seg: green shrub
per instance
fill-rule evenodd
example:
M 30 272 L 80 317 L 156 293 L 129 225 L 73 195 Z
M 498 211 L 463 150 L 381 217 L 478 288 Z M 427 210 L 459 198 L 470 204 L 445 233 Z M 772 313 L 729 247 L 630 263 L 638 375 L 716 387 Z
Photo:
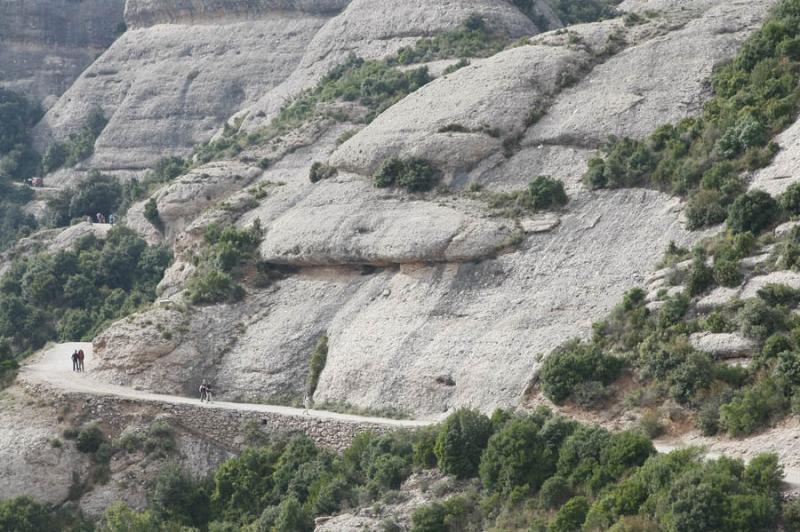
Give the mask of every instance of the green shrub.
M 788 337 L 782 334 L 772 334 L 765 342 L 761 354 L 766 359 L 773 359 L 783 352 L 792 351 L 793 346 Z
M 409 159 L 405 160 L 394 158 L 385 160 L 375 175 L 375 185 L 380 188 L 395 186 L 406 189 L 411 192 L 422 192 L 430 190 L 438 183 L 442 174 L 429 163 L 420 159 Z
M 337 169 L 322 162 L 314 162 L 311 167 L 309 173 L 309 178 L 312 183 L 316 183 L 322 180 L 331 178 L 337 174 Z
M 759 190 L 738 196 L 729 209 L 728 216 L 728 225 L 734 233 L 750 232 L 756 234 L 767 228 L 775 221 L 778 211 L 777 202 L 767 193 Z
M 694 230 L 719 224 L 725 221 L 727 217 L 726 200 L 725 195 L 716 190 L 700 190 L 689 198 L 685 211 L 688 229 Z
M 486 490 L 507 493 L 515 490 L 537 491 L 544 481 L 555 472 L 557 456 L 539 432 L 541 427 L 534 419 L 528 417 L 512 419 L 490 438 L 480 461 L 480 477 Z
M 659 312 L 658 319 L 658 324 L 663 330 L 673 326 L 679 325 L 681 321 L 688 311 L 690 302 L 689 297 L 682 292 L 665 300 L 664 304 Z
M 707 290 L 714 282 L 714 272 L 706 264 L 706 256 L 702 248 L 697 248 L 695 251 L 691 269 L 689 271 L 686 282 L 687 289 L 690 296 L 695 296 L 700 294 Z
M 18 497 L 16 498 L 0 501 L 0 530 L 18 532 L 39 532 L 51 530 L 56 530 L 49 508 L 29 497 Z
M 455 475 L 461 478 L 470 478 L 478 475 L 481 454 L 485 448 L 492 433 L 491 421 L 484 415 L 474 410 L 462 409 L 450 415 L 443 424 L 438 435 L 434 451 L 436 455 L 439 467 L 444 473 Z
M 208 496 L 201 485 L 194 482 L 188 473 L 175 464 L 169 464 L 160 471 L 155 483 L 150 499 L 151 508 L 155 516 L 162 521 L 169 521 L 195 527 L 199 527 L 208 522 L 210 516 Z
M 311 397 L 316 390 L 319 378 L 326 365 L 328 350 L 328 339 L 327 335 L 323 335 L 318 340 L 310 359 L 309 366 L 309 372 L 306 384 L 306 393 Z
M 437 463 L 437 459 L 435 451 L 436 442 L 438 434 L 438 428 L 432 427 L 419 430 L 413 446 L 413 463 L 416 467 L 424 469 L 431 469 L 436 467 Z
M 780 207 L 788 214 L 793 216 L 800 215 L 800 183 L 794 183 L 788 187 L 784 193 L 779 198 Z
M 776 307 L 782 305 L 792 307 L 800 303 L 800 290 L 795 289 L 783 284 L 775 284 L 771 283 L 757 290 L 757 296 L 771 306 Z
M 221 303 L 226 302 L 230 303 L 239 301 L 244 298 L 245 292 L 243 288 L 233 280 L 231 276 L 226 273 L 214 270 L 211 270 L 204 274 L 197 276 L 191 278 L 187 284 L 187 297 L 191 303 L 196 305 Z
M 571 498 L 573 494 L 569 483 L 564 477 L 558 476 L 552 476 L 542 484 L 539 495 L 540 501 L 544 508 L 549 509 L 554 509 L 560 507 Z
M 606 385 L 610 384 L 618 378 L 624 366 L 624 362 L 620 359 L 613 356 L 603 354 L 597 346 L 577 341 L 571 341 L 553 351 L 545 360 L 539 372 L 542 389 L 546 396 L 557 403 L 562 403 L 572 394 L 574 389 L 578 384 L 591 381 L 596 381 Z
M 562 182 L 545 176 L 539 176 L 529 184 L 528 189 L 533 209 L 537 210 L 541 210 L 564 206 L 569 201 Z
M 95 453 L 105 441 L 105 436 L 97 423 L 93 423 L 82 428 L 79 432 L 76 439 L 76 448 L 83 453 Z
M 742 281 L 742 275 L 737 261 L 726 259 L 714 259 L 713 275 L 714 279 L 718 285 L 726 287 L 736 287 L 740 285 Z
M 795 499 L 785 503 L 783 510 L 783 524 L 786 532 L 800 532 L 800 499 Z
M 767 425 L 773 417 L 784 412 L 787 407 L 787 401 L 781 388 L 774 381 L 767 379 L 738 393 L 732 401 L 722 406 L 720 410 L 720 426 L 732 437 L 738 437 L 750 434 Z
M 160 216 L 156 200 L 154 198 L 150 198 L 144 207 L 144 215 L 145 219 L 159 231 L 163 232 L 164 228 L 164 224 Z
M 52 224 L 58 226 L 67 226 L 72 219 L 91 217 L 93 220 L 98 212 L 107 216 L 111 213 L 115 213 L 120 206 L 123 198 L 123 188 L 117 178 L 92 171 L 87 178 L 75 187 L 62 190 L 48 200 L 48 215 Z
M 395 59 L 389 60 L 392 64 L 397 63 L 406 65 L 443 59 L 463 57 L 488 57 L 502 50 L 507 43 L 507 39 L 502 34 L 489 31 L 483 18 L 478 15 L 472 14 L 460 28 L 431 37 L 418 40 L 413 46 L 399 48 Z
M 279 511 L 274 528 L 274 532 L 310 532 L 314 530 L 314 523 L 311 516 L 295 497 L 290 496 L 282 501 L 279 507 Z
M 785 307 L 773 307 L 761 299 L 751 299 L 746 302 L 737 315 L 737 320 L 739 324 L 741 332 L 746 336 L 759 340 L 765 340 L 774 333 L 785 328 L 787 320 L 787 312 Z
M 581 529 L 589 510 L 589 502 L 585 497 L 579 496 L 571 499 L 559 510 L 549 525 L 548 532 L 574 532 Z

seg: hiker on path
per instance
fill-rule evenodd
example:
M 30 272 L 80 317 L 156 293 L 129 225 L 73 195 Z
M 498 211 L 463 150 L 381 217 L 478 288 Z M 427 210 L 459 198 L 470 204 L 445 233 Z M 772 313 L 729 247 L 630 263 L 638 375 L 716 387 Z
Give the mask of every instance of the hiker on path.
M 84 360 L 85 356 L 84 352 L 81 348 L 77 353 L 79 371 L 82 372 L 84 371 Z
M 73 366 L 73 371 L 78 371 L 79 366 L 78 363 L 78 351 L 74 350 L 71 356 L 71 358 Z
M 204 379 L 199 389 L 201 403 L 202 402 L 206 401 L 210 403 L 211 401 L 211 386 L 207 383 L 205 379 Z
M 309 410 L 313 403 L 311 397 L 307 392 L 304 396 L 303 401 L 303 408 L 304 406 L 303 414 L 306 415 L 310 415 Z
M 116 215 L 112 213 L 112 214 L 109 215 L 108 219 L 108 223 L 113 226 L 115 224 L 116 220 Z

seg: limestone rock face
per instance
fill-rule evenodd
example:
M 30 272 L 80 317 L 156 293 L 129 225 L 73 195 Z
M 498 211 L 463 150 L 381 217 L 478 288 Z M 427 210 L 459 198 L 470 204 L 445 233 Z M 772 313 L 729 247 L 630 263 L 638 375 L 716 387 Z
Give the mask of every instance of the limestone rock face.
M 471 169 L 476 163 L 503 149 L 501 135 L 524 130 L 526 117 L 537 100 L 553 95 L 564 77 L 577 75 L 580 65 L 588 62 L 589 55 L 562 48 L 539 46 L 522 46 L 499 54 L 489 59 L 461 69 L 453 74 L 435 81 L 404 99 L 343 145 L 330 159 L 333 165 L 364 175 L 370 175 L 391 155 L 423 158 L 450 172 Z M 459 127 L 459 132 L 447 132 L 448 128 Z
M 166 24 L 125 32 L 106 53 L 81 76 L 38 125 L 35 133 L 38 147 L 42 150 L 52 139 L 61 139 L 81 127 L 92 106 L 100 106 L 110 121 L 96 143 L 95 155 L 86 165 L 103 170 L 134 170 L 147 168 L 164 155 L 187 155 L 196 144 L 209 140 L 228 117 L 286 78 L 294 69 L 304 51 L 306 44 L 327 19 L 320 16 L 289 13 L 277 13 L 259 20 L 246 21 L 222 19 L 213 24 Z
M 584 172 L 589 155 L 611 134 L 644 137 L 660 125 L 698 114 L 709 94 L 708 81 L 715 66 L 731 58 L 742 42 L 756 29 L 772 3 L 735 2 L 718 2 L 689 21 L 681 11 L 629 29 L 618 20 L 571 27 L 571 36 L 546 34 L 533 40 L 535 44 L 511 49 L 437 81 L 407 97 L 342 146 L 330 160 L 336 166 L 367 175 L 375 171 L 380 162 L 392 154 L 421 157 L 433 161 L 445 170 L 502 188 L 522 184 L 537 175 L 550 174 L 574 185 Z M 465 127 L 471 133 L 442 133 L 444 127 L 455 124 Z M 500 141 L 504 142 L 518 147 L 499 151 Z M 492 138 L 486 131 L 497 131 L 500 138 Z M 542 117 L 529 119 L 533 110 Z
M 248 19 L 248 18 L 259 17 L 275 12 L 292 12 L 323 15 L 333 15 L 345 8 L 351 0 L 215 0 L 199 2 L 188 0 L 128 0 L 125 7 L 125 17 L 128 24 L 137 28 L 161 24 L 212 21 L 221 17 Z
M 413 45 L 418 39 L 455 28 L 463 24 L 469 16 L 476 14 L 482 16 L 489 27 L 514 39 L 536 33 L 538 29 L 530 20 L 509 3 L 504 1 L 468 0 L 450 0 L 438 2 L 430 2 L 423 0 L 393 0 L 389 1 L 353 0 L 342 13 L 323 27 L 310 43 L 297 69 L 285 83 L 268 93 L 247 111 L 248 115 L 244 125 L 245 129 L 252 129 L 265 125 L 280 109 L 286 99 L 301 90 L 310 87 L 334 66 L 342 62 L 351 54 L 368 59 L 379 59 L 394 53 L 403 46 Z M 558 25 L 557 20 L 544 3 L 536 1 L 537 6 L 553 24 Z
M 800 120 L 777 136 L 775 140 L 781 148 L 772 163 L 767 167 L 757 171 L 753 177 L 750 188 L 765 191 L 776 196 L 786 191 L 789 186 L 798 182 L 800 175 L 797 170 L 800 163 Z
M 483 0 L 456 0 L 432 4 L 421 0 L 404 0 L 379 6 L 373 1 L 326 0 L 320 3 L 302 0 L 264 0 L 253 2 L 226 0 L 207 2 L 132 0 L 126 5 L 126 17 L 131 27 L 72 87 L 47 114 L 35 133 L 37 145 L 42 151 L 52 140 L 61 140 L 81 127 L 87 114 L 96 105 L 103 109 L 110 122 L 96 143 L 94 156 L 82 166 L 128 175 L 147 168 L 164 155 L 187 155 L 195 145 L 210 140 L 233 114 L 262 126 L 289 98 L 314 85 L 321 76 L 352 53 L 368 58 L 382 57 L 422 37 L 458 27 L 473 13 L 482 14 L 490 25 L 514 37 L 536 33 L 533 23 L 509 3 Z M 71 174 L 54 175 L 51 180 L 70 180 Z
M 758 350 L 758 344 L 754 341 L 735 333 L 695 333 L 690 336 L 690 342 L 693 348 L 721 359 L 749 357 L 753 356 Z
M 324 182 L 282 216 L 271 222 L 261 248 L 261 256 L 265 261 L 302 266 L 348 264 L 365 264 L 382 265 L 423 262 L 463 262 L 488 256 L 500 249 L 515 230 L 514 223 L 489 219 L 479 205 L 439 205 L 426 200 L 410 200 L 402 195 L 376 194 L 371 186 L 360 179 L 346 183 Z
M 118 30 L 118 25 L 122 23 L 125 0 L 82 0 L 78 2 L 67 0 L 10 0 L 0 3 L 0 85 L 32 97 L 48 106 L 64 93 L 85 68 L 114 41 Z

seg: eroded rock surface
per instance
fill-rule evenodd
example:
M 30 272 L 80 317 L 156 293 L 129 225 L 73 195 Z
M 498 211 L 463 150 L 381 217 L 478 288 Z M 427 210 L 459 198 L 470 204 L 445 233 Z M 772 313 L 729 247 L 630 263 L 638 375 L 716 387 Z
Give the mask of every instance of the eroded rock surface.
M 125 0 L 82 0 L 77 2 L 65 0 L 11 0 L 0 3 L 0 85 L 34 98 L 49 107 L 63 94 L 86 67 L 113 42 L 121 28 Z

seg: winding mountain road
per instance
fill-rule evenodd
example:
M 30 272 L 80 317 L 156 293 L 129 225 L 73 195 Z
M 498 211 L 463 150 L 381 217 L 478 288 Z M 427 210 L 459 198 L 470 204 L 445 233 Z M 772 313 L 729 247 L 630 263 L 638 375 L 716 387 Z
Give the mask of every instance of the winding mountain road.
M 283 406 L 259 404 L 225 402 L 201 403 L 199 399 L 182 396 L 159 394 L 101 382 L 92 377 L 92 370 L 97 366 L 91 343 L 64 343 L 50 346 L 29 359 L 21 369 L 19 378 L 23 382 L 45 385 L 66 391 L 102 396 L 111 396 L 148 402 L 155 402 L 180 405 L 190 405 L 202 408 L 270 413 L 287 416 L 308 416 L 315 419 L 357 423 L 368 423 L 387 427 L 406 428 L 415 428 L 429 426 L 442 420 L 440 419 L 428 419 L 402 420 L 345 414 L 319 410 L 309 410 L 307 415 L 303 409 Z M 787 491 L 800 491 L 800 467 L 785 467 L 784 485 Z M 657 452 L 664 453 L 692 445 L 692 443 L 679 440 L 670 441 L 654 441 Z M 73 372 L 70 357 L 72 352 L 77 349 L 83 349 L 86 356 L 84 373 Z M 710 458 L 716 458 L 724 454 L 729 454 L 734 457 L 741 457 L 734 453 L 720 453 L 711 451 L 706 454 Z

